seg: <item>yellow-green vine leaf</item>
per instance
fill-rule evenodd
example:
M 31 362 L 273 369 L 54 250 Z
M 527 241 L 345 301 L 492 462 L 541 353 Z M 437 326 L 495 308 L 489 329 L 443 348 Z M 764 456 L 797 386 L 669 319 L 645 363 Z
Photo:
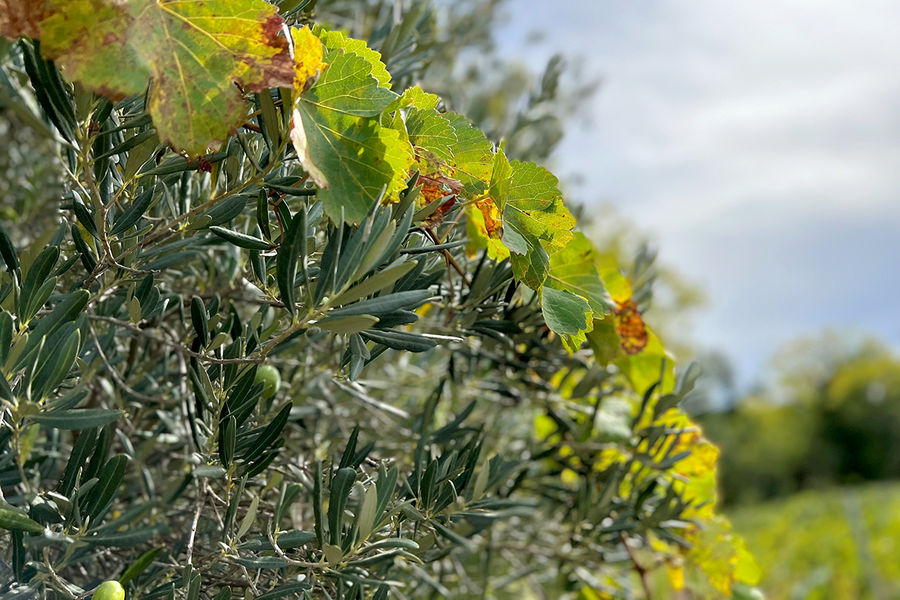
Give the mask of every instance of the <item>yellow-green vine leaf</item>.
M 263 0 L 207 0 L 201 3 L 175 0 L 70 0 L 54 2 L 50 15 L 41 24 L 42 52 L 62 67 L 66 76 L 99 93 L 115 99 L 143 92 L 150 81 L 148 108 L 161 139 L 197 156 L 218 145 L 247 119 L 247 110 L 241 93 L 235 84 L 252 91 L 291 86 L 294 78 L 294 67 L 287 38 L 282 35 L 283 21 L 274 6 Z
M 491 175 L 493 155 L 492 145 L 483 134 L 464 117 L 455 113 L 439 113 L 436 109 L 438 97 L 424 92 L 417 88 L 410 88 L 398 101 L 400 107 L 407 106 L 406 126 L 411 142 L 414 146 L 421 174 L 441 173 L 459 181 L 462 187 L 460 194 L 464 197 L 472 198 L 483 193 Z
M 381 54 L 377 51 L 368 47 L 364 40 L 346 37 L 341 31 L 329 31 L 317 27 L 314 32 L 319 36 L 328 51 L 354 54 L 366 60 L 371 68 L 371 74 L 377 81 L 379 86 L 390 89 L 391 85 L 391 76 L 381 59 Z
M 463 188 L 462 194 L 466 197 L 472 197 L 483 194 L 491 177 L 493 152 L 492 145 L 481 130 L 476 127 L 464 116 L 454 113 L 446 113 L 442 115 L 453 127 L 456 137 L 456 141 L 451 147 L 454 162 L 452 176 L 462 184 Z
M 435 94 L 425 92 L 420 86 L 413 86 L 404 91 L 399 100 L 399 107 L 413 107 L 421 110 L 436 109 L 440 98 Z
M 407 115 L 406 125 L 410 140 L 414 147 L 420 172 L 426 174 L 430 174 L 444 171 L 444 166 L 449 173 L 456 162 L 452 149 L 456 144 L 458 140 L 455 130 L 451 123 L 434 109 L 424 109 L 410 108 Z
M 671 450 L 672 455 L 689 452 L 687 456 L 675 464 L 666 475 L 670 478 L 674 487 L 689 505 L 686 509 L 683 516 L 693 524 L 683 534 L 689 543 L 687 547 L 670 547 L 672 552 L 676 551 L 684 555 L 689 570 L 700 572 L 714 590 L 727 597 L 731 595 L 733 586 L 737 583 L 753 585 L 759 582 L 760 571 L 753 557 L 747 550 L 742 539 L 733 532 L 730 522 L 724 517 L 716 513 L 717 491 L 716 465 L 719 455 L 719 449 L 707 439 L 698 425 L 679 408 L 672 408 L 659 416 L 651 425 L 664 427 L 670 431 L 680 431 Z
M 406 185 L 405 179 L 413 159 L 412 148 L 400 131 L 380 125 L 379 116 L 398 96 L 381 85 L 372 73 L 372 63 L 357 54 L 338 50 L 326 51 L 324 60 L 327 64 L 315 84 L 298 98 L 294 105 L 291 138 L 301 164 L 320 189 L 318 195 L 328 216 L 335 222 L 340 221 L 342 213 L 346 222 L 359 223 L 373 205 L 383 194 L 386 200 L 392 200 Z
M 558 249 L 550 255 L 550 269 L 547 280 L 546 285 L 553 288 L 570 291 L 586 299 L 596 318 L 601 318 L 609 313 L 613 305 L 612 299 L 599 275 L 594 259 L 596 252 L 590 240 L 582 232 L 575 232 L 572 241 L 562 248 Z
M 502 221 L 502 241 L 512 254 L 510 258 L 516 278 L 537 291 L 544 283 L 550 268 L 549 251 L 561 249 L 573 239 L 572 230 L 576 223 L 575 219 L 566 207 L 557 186 L 558 179 L 544 168 L 530 162 L 506 161 L 502 147 L 496 153 L 489 191 L 491 197 L 499 208 Z

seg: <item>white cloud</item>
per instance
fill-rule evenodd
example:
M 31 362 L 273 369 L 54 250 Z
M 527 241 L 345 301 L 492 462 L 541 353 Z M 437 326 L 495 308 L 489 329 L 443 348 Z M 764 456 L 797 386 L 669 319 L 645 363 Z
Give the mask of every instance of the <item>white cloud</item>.
M 555 159 L 561 174 L 579 174 L 584 183 L 574 191 L 586 202 L 603 197 L 656 236 L 662 258 L 705 285 L 713 303 L 696 332 L 705 342 L 723 347 L 739 362 L 745 379 L 783 339 L 831 325 L 868 328 L 900 344 L 900 308 L 893 308 L 900 284 L 894 282 L 900 243 L 900 91 L 896 65 L 900 56 L 900 4 L 891 1 L 793 0 L 766 3 L 755 0 L 684 0 L 648 3 L 582 0 L 554 4 L 515 0 L 508 4 L 512 19 L 500 35 L 501 44 L 538 64 L 556 50 L 584 57 L 588 71 L 605 81 L 592 106 L 591 125 L 567 136 Z M 539 27 L 544 33 L 544 44 L 527 44 L 526 33 Z

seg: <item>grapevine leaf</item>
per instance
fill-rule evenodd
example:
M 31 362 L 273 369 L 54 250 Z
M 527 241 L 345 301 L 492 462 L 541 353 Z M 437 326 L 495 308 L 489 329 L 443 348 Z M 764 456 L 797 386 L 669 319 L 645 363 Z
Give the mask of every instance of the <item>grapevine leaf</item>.
M 463 116 L 453 113 L 440 113 L 436 110 L 437 96 L 423 92 L 418 88 L 410 88 L 399 100 L 400 105 L 411 104 L 405 121 L 410 140 L 416 150 L 420 172 L 428 174 L 443 173 L 460 181 L 463 195 L 467 197 L 473 197 L 484 192 L 491 175 L 492 147 L 486 137 Z
M 620 345 L 626 354 L 633 355 L 642 352 L 648 343 L 648 330 L 635 300 L 630 299 L 623 302 L 617 302 L 614 310 L 616 331 L 620 339 Z
M 371 66 L 370 73 L 377 81 L 380 87 L 390 89 L 391 76 L 381 59 L 381 54 L 367 46 L 365 40 L 350 38 L 339 31 L 333 31 L 317 30 L 318 35 L 328 51 L 340 51 L 344 53 L 357 55 L 365 60 Z
M 641 352 L 633 355 L 623 354 L 616 360 L 616 364 L 624 375 L 628 378 L 634 390 L 642 394 L 654 383 L 661 382 L 659 392 L 666 393 L 672 391 L 675 382 L 674 361 L 671 355 L 667 353 L 661 341 L 653 332 L 647 329 L 648 341 Z
M 419 86 L 414 86 L 404 91 L 400 99 L 400 106 L 409 106 L 421 110 L 431 110 L 436 109 L 440 98 L 434 94 L 426 92 Z
M 566 290 L 560 290 L 544 286 L 542 290 L 541 299 L 541 306 L 545 321 L 552 331 L 560 335 L 567 348 L 572 352 L 578 349 L 586 339 L 585 333 L 591 330 L 593 322 L 593 315 L 590 304 L 583 298 Z
M 504 143 L 502 142 L 493 157 L 491 174 L 489 184 L 488 194 L 494 201 L 500 210 L 503 209 L 505 200 L 509 194 L 509 182 L 512 176 L 512 167 L 505 153 Z
M 427 110 L 412 108 L 408 113 L 406 123 L 410 140 L 416 150 L 417 158 L 419 158 L 421 172 L 428 173 L 437 171 L 442 164 L 451 165 L 455 164 L 454 156 L 451 148 L 457 143 L 458 139 L 454 128 L 450 122 L 433 109 Z
M 455 113 L 445 113 L 444 117 L 452 126 L 456 135 L 456 143 L 451 146 L 454 159 L 453 176 L 462 183 L 464 195 L 471 197 L 481 194 L 486 190 L 486 183 L 491 179 L 492 167 L 491 162 L 493 150 L 490 142 L 481 131 L 472 124 L 467 118 Z
M 68 77 L 81 82 L 88 88 L 115 99 L 142 92 L 150 79 L 149 110 L 161 139 L 196 155 L 221 142 L 247 119 L 247 111 L 236 83 L 252 91 L 293 84 L 294 62 L 290 55 L 287 38 L 280 36 L 283 23 L 274 6 L 262 0 L 207 0 L 203 2 L 127 0 L 112 3 L 108 0 L 73 0 L 54 4 L 53 13 L 41 23 L 43 52 L 62 66 Z
M 689 504 L 683 515 L 695 523 L 685 531 L 685 538 L 689 543 L 684 547 L 670 547 L 669 552 L 679 552 L 687 558 L 687 565 L 691 571 L 699 571 L 714 589 L 724 596 L 730 596 L 736 583 L 755 585 L 760 577 L 759 568 L 745 546 L 743 540 L 734 533 L 727 519 L 716 513 L 717 489 L 716 463 L 719 456 L 719 449 L 708 440 L 697 425 L 680 409 L 664 411 L 652 424 L 665 427 L 670 431 L 679 431 L 669 455 L 687 455 L 672 466 L 667 476 L 671 477 L 673 487 Z
M 511 261 L 516 278 L 535 290 L 540 289 L 550 269 L 549 251 L 564 248 L 573 238 L 572 230 L 576 221 L 564 204 L 557 186 L 559 180 L 545 169 L 533 163 L 507 160 L 501 147 L 495 155 L 489 193 L 502 215 L 502 241 L 511 253 Z
M 396 97 L 394 93 L 378 84 L 369 61 L 355 54 L 332 51 L 325 56 L 327 65 L 314 86 L 300 96 L 294 106 L 291 137 L 301 164 L 320 189 L 318 195 L 328 216 L 335 222 L 340 220 L 342 212 L 346 221 L 358 224 L 368 213 L 370 208 L 384 193 L 385 199 L 393 199 L 406 185 L 405 178 L 412 160 L 412 149 L 398 130 L 381 126 L 377 118 Z
M 661 341 L 651 329 L 646 328 L 646 342 L 641 351 L 633 354 L 626 353 L 619 333 L 616 328 L 615 315 L 609 315 L 604 318 L 595 320 L 593 330 L 587 333 L 587 339 L 596 361 L 601 364 L 615 364 L 630 383 L 632 388 L 639 393 L 643 393 L 652 385 L 661 381 L 660 393 L 668 393 L 673 389 L 675 381 L 673 358 L 665 349 Z
M 600 277 L 594 260 L 595 250 L 589 239 L 582 232 L 576 232 L 572 241 L 563 248 L 550 255 L 550 269 L 546 285 L 556 289 L 567 290 L 576 294 L 586 299 L 597 319 L 610 312 L 612 301 Z

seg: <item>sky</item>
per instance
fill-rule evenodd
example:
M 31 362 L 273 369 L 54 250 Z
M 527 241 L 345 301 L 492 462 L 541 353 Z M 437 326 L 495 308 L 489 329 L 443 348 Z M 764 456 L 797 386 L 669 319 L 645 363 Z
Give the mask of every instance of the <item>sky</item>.
M 570 129 L 550 164 L 567 184 L 567 193 L 583 203 L 609 203 L 647 234 L 658 248 L 660 259 L 703 288 L 709 301 L 686 334 L 704 346 L 724 352 L 735 366 L 739 381 L 745 385 L 766 376 L 769 357 L 783 342 L 826 329 L 876 334 L 895 348 L 900 348 L 900 98 L 900 6 L 895 0 L 727 0 L 564 0 L 556 3 L 507 0 L 505 23 L 497 33 L 499 51 L 520 57 L 538 70 L 555 51 L 581 61 L 585 77 L 603 80 L 587 111 L 588 121 Z

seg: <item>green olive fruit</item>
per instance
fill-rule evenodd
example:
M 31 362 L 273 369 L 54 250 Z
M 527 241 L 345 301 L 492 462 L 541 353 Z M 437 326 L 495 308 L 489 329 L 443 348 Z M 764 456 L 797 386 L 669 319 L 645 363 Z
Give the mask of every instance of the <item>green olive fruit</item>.
M 118 581 L 110 580 L 102 583 L 95 591 L 92 597 L 93 600 L 124 600 L 125 596 L 125 591 Z
M 280 387 L 281 383 L 281 379 L 279 371 L 275 367 L 268 365 L 263 365 L 257 368 L 253 384 L 262 383 L 263 387 L 262 397 L 265 399 L 270 399 L 276 394 Z

